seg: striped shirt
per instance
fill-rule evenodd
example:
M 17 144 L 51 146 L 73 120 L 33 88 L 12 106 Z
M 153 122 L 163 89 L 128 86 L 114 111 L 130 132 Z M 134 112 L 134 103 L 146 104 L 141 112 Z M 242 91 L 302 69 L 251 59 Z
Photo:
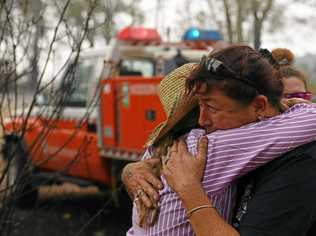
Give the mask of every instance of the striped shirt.
M 297 104 L 280 115 L 258 122 L 253 123 L 237 128 L 225 130 L 219 130 L 207 135 L 209 141 L 206 166 L 202 183 L 203 187 L 212 203 L 216 208 L 219 213 L 227 222 L 231 222 L 235 194 L 236 182 L 238 178 L 283 154 L 297 147 L 315 140 L 316 134 L 316 106 L 312 104 Z M 176 194 L 167 184 L 166 181 L 162 175 L 162 181 L 165 187 L 160 192 L 160 211 L 158 219 L 154 226 L 144 229 L 137 226 L 138 216 L 134 206 L 133 213 L 133 226 L 127 233 L 127 235 L 169 236 L 195 235 L 186 216 L 186 213 L 181 201 Z M 197 155 L 197 144 L 200 137 L 205 134 L 203 129 L 195 129 L 190 132 L 186 139 L 188 149 L 193 155 Z

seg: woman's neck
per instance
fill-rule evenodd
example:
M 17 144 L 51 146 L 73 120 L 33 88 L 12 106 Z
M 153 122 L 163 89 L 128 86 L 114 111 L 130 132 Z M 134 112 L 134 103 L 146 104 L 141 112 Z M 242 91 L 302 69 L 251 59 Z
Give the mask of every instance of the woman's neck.
M 280 110 L 274 106 L 273 106 L 269 104 L 267 108 L 264 113 L 264 117 L 268 118 L 276 116 L 280 114 L 281 114 Z

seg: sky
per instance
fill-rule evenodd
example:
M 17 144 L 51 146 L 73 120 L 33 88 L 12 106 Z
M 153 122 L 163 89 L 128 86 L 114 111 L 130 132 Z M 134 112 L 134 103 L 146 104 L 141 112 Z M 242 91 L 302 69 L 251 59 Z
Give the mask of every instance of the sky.
M 306 19 L 312 19 L 316 23 L 316 16 L 312 9 L 302 4 L 298 4 L 294 4 L 288 5 L 284 14 L 284 27 L 273 34 L 264 34 L 262 38 L 262 47 L 268 48 L 270 49 L 278 47 L 284 47 L 289 48 L 293 51 L 295 55 L 300 56 L 310 53 L 316 54 L 316 34 L 312 29 L 311 23 L 308 21 L 303 24 L 298 25 L 293 22 L 293 18 Z M 180 5 L 185 1 L 181 0 L 167 0 L 163 1 L 163 7 L 158 16 L 158 24 L 160 31 L 169 26 L 173 32 L 177 28 L 176 24 L 179 19 L 177 8 L 184 8 Z M 154 27 L 157 25 L 156 5 L 157 1 L 149 0 L 142 0 L 142 6 L 146 13 L 145 16 L 145 21 L 144 25 L 148 27 Z M 175 33 L 171 35 L 175 40 L 179 36 Z M 284 4 L 288 2 L 287 0 L 276 0 Z
M 310 53 L 316 55 L 316 34 L 312 29 L 311 23 L 308 21 L 304 24 L 298 25 L 293 23 L 293 18 L 299 18 L 313 20 L 316 29 L 316 15 L 313 10 L 301 4 L 290 4 L 284 13 L 284 27 L 273 34 L 264 34 L 262 38 L 262 48 L 266 48 L 271 49 L 279 47 L 289 48 L 298 57 L 300 57 Z M 186 0 L 160 0 L 163 2 L 163 6 L 158 15 L 158 21 L 157 23 L 156 6 L 157 0 L 140 0 L 142 1 L 141 5 L 145 13 L 145 21 L 143 26 L 155 28 L 158 23 L 158 28 L 161 34 L 165 31 L 167 27 L 171 27 L 171 41 L 176 41 L 180 40 L 178 23 L 180 18 L 179 14 L 179 10 L 184 8 L 183 3 Z M 51 74 L 51 70 L 55 72 L 59 68 L 59 64 L 63 64 L 63 59 L 67 50 L 63 50 L 61 54 L 56 55 L 56 57 L 53 61 L 54 66 L 52 66 L 47 70 L 47 74 Z M 121 28 L 125 27 L 131 23 L 131 19 L 124 14 L 115 18 L 115 24 Z M 192 7 L 201 7 L 203 0 L 192 0 Z M 104 39 L 96 41 L 95 47 L 104 47 Z M 286 3 L 290 0 L 274 0 L 282 3 Z M 210 29 L 216 29 L 216 26 L 211 26 Z M 195 5 L 197 1 L 200 5 Z

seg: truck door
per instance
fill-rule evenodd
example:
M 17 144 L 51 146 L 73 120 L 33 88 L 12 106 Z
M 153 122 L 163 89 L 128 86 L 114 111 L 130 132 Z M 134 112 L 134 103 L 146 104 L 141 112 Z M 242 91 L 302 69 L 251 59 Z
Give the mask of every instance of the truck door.
M 91 90 L 95 91 L 98 77 L 100 76 L 104 60 L 100 57 L 89 57 L 79 61 L 75 68 L 74 77 L 75 78 L 62 81 L 56 96 L 64 96 L 62 110 L 58 116 L 50 117 L 47 121 L 51 128 L 45 138 L 45 144 L 43 145 L 42 168 L 53 171 L 59 170 L 66 174 L 91 179 L 100 179 L 99 175 L 103 175 L 105 180 L 106 171 L 103 173 L 96 173 L 93 167 L 96 163 L 99 156 L 97 148 L 97 143 L 96 130 L 93 126 L 96 117 L 95 108 L 96 98 L 92 98 L 90 92 Z M 60 101 L 57 97 L 56 101 Z
M 165 119 L 165 115 L 157 95 L 158 86 L 161 78 L 154 77 L 150 79 L 124 79 L 117 83 L 118 97 L 118 125 L 119 131 L 118 146 L 130 149 L 143 149 L 148 137 L 154 128 L 157 125 Z
M 157 91 L 158 85 L 162 77 L 160 76 L 155 76 L 155 64 L 152 60 L 143 58 L 126 58 L 120 61 L 119 75 L 110 79 L 105 79 L 101 81 L 101 92 L 100 115 L 102 118 L 101 138 L 102 142 L 101 148 L 106 150 L 102 153 L 108 153 L 107 150 L 111 149 L 115 150 L 113 154 L 114 158 L 120 158 L 119 154 L 117 155 L 118 150 L 122 153 L 126 151 L 131 153 L 135 152 L 139 153 L 144 151 L 144 146 L 149 135 L 155 126 L 165 119 L 165 115 L 157 95 Z M 130 159 L 128 157 L 120 159 Z

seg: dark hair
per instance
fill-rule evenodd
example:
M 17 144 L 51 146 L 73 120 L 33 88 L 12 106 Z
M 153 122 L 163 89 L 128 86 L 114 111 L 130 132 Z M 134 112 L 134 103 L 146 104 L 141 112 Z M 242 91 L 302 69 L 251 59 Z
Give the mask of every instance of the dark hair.
M 212 62 L 214 60 L 222 64 L 227 69 L 235 74 L 235 76 L 230 73 L 223 73 L 224 69 L 216 71 L 218 66 L 210 69 L 213 65 L 209 66 L 205 66 L 205 64 L 201 63 L 193 70 L 186 82 L 186 87 L 188 92 L 194 92 L 200 88 L 204 83 L 207 87 L 208 92 L 214 88 L 220 89 L 229 97 L 236 100 L 245 105 L 248 105 L 259 94 L 265 95 L 273 106 L 279 107 L 283 92 L 283 84 L 278 70 L 271 65 L 265 57 L 255 50 L 248 46 L 242 45 L 234 45 L 215 52 L 211 52 L 208 56 L 208 60 Z

